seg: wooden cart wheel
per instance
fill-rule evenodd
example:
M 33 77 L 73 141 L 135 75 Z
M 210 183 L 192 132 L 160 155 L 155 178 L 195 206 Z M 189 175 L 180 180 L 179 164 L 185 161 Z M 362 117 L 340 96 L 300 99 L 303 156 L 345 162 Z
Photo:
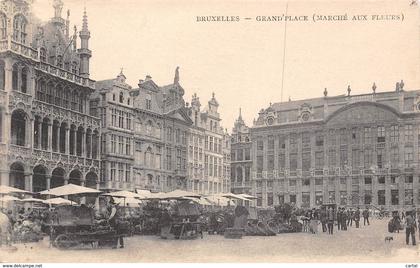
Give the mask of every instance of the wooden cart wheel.
M 75 241 L 71 240 L 71 238 L 65 234 L 59 234 L 55 239 L 54 243 L 57 248 L 62 249 L 67 249 L 76 245 L 77 244 Z

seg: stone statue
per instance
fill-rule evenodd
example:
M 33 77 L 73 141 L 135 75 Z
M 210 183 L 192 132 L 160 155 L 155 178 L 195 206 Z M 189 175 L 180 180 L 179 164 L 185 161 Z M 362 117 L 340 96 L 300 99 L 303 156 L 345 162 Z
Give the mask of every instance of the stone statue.
M 174 84 L 178 84 L 179 82 L 179 67 L 177 67 L 175 71 Z
M 325 98 L 326 96 L 327 98 L 328 93 L 327 88 L 325 88 L 323 93 Z
M 396 84 L 396 91 L 399 92 L 400 90 L 400 84 L 398 81 Z
M 404 86 L 404 84 L 403 80 L 401 80 L 400 85 L 400 90 L 403 90 Z
M 373 83 L 372 88 L 374 95 L 376 93 L 376 89 L 377 87 L 375 83 Z
M 348 92 L 348 96 L 350 96 L 351 92 L 351 88 L 349 84 L 348 86 L 347 91 Z

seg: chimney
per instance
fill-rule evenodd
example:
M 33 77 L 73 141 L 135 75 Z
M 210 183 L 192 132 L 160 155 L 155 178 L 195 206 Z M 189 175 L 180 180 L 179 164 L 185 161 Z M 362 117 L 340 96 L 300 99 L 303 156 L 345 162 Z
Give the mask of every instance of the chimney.
M 148 81 L 152 79 L 153 78 L 149 75 L 146 75 L 145 81 Z

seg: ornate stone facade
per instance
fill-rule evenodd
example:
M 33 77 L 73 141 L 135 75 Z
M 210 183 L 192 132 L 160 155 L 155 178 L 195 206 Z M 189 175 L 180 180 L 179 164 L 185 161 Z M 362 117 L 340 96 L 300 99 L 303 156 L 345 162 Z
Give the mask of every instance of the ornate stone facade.
M 219 104 L 216 99 L 214 92 L 212 97 L 208 102 L 207 106 L 201 110 L 201 105 L 199 99 L 196 94 L 193 95 L 189 112 L 191 118 L 193 122 L 191 129 L 191 135 L 189 141 L 189 189 L 195 192 L 203 194 L 213 194 L 226 192 L 230 192 L 230 136 L 224 128 L 220 125 L 221 117 L 218 111 Z
M 243 193 L 247 194 L 251 194 L 251 169 L 252 165 L 251 152 L 252 143 L 250 135 L 250 130 L 244 121 L 240 112 L 238 119 L 235 122 L 234 127 L 232 132 L 231 145 L 231 191 L 236 194 L 240 194 Z
M 89 79 L 89 60 L 91 53 L 88 47 L 89 33 L 86 12 L 83 18 L 83 27 L 79 34 L 82 45 L 78 50 L 76 45 L 77 29 L 70 36 L 69 23 L 69 11 L 66 19 L 61 18 L 63 3 L 59 0 L 54 1 L 55 14 L 51 20 L 40 24 L 31 12 L 31 1 L 19 0 L 2 0 L 0 4 L 0 120 L 1 130 L 0 143 L 1 183 L 36 192 L 62 185 L 69 182 L 96 188 L 98 183 L 100 162 L 99 154 L 100 122 L 99 118 L 89 115 L 89 103 L 86 101 L 94 90 L 94 81 Z
M 285 202 L 292 202 L 303 207 L 312 207 L 327 202 L 333 202 L 345 206 L 361 206 L 370 205 L 395 209 L 420 205 L 420 118 L 419 101 L 420 91 L 404 91 L 402 81 L 393 92 L 377 92 L 375 84 L 372 93 L 352 96 L 350 86 L 347 95 L 329 97 L 326 89 L 323 98 L 311 99 L 274 104 L 262 110 L 250 131 L 252 143 L 251 157 L 252 161 L 252 194 L 258 196 L 257 205 L 264 207 L 276 205 Z

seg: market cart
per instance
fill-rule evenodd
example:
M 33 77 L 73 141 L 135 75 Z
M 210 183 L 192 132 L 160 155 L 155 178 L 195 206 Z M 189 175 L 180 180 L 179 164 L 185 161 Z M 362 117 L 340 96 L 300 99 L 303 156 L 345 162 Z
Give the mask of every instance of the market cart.
M 82 246 L 97 247 L 115 247 L 119 238 L 121 235 L 117 234 L 116 230 L 111 227 L 107 221 L 94 221 L 94 209 L 83 205 L 79 206 L 65 205 L 56 207 L 50 215 L 50 218 L 48 222 L 50 229 L 50 240 L 53 246 L 61 249 L 65 249 Z

